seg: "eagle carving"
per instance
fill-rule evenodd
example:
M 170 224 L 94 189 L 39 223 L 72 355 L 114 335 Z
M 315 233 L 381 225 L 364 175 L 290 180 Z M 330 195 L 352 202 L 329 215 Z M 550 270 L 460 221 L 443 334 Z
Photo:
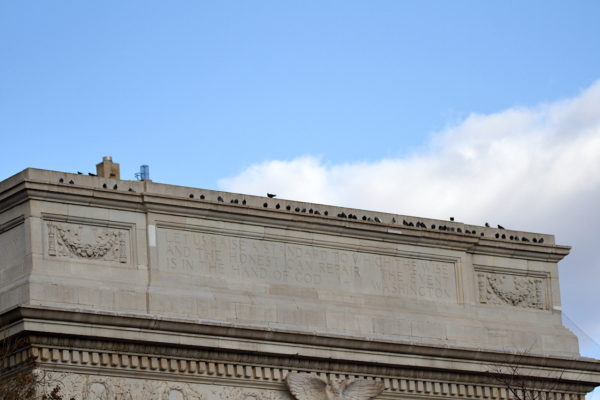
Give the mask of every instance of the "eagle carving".
M 285 377 L 290 391 L 297 400 L 366 400 L 371 399 L 380 394 L 384 388 L 383 382 L 363 379 L 353 379 L 349 380 L 345 379 L 325 379 L 315 375 L 307 373 L 301 373 L 291 372 Z

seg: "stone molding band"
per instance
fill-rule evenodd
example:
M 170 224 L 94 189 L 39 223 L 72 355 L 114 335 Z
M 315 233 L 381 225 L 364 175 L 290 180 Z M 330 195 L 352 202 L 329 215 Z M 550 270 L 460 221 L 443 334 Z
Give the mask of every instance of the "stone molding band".
M 513 352 L 487 351 L 480 349 L 456 348 L 402 342 L 367 341 L 342 336 L 311 334 L 285 331 L 257 329 L 252 327 L 207 322 L 163 319 L 154 319 L 140 315 L 118 315 L 113 313 L 89 312 L 79 309 L 74 310 L 41 308 L 33 306 L 22 306 L 8 311 L 0 316 L 0 325 L 7 326 L 11 325 L 16 326 L 19 321 L 76 322 L 90 327 L 99 326 L 115 327 L 153 332 L 157 331 L 170 333 L 200 335 L 210 337 L 225 337 L 243 340 L 262 341 L 285 344 L 299 344 L 305 346 L 331 348 L 354 351 L 379 352 L 392 355 L 400 354 L 423 358 L 435 358 L 441 360 L 494 364 L 513 364 L 517 363 L 525 368 L 555 369 L 565 371 L 572 371 L 577 374 L 581 371 L 600 371 L 600 366 L 592 360 L 576 359 L 565 357 L 551 357 L 547 355 L 521 354 Z M 377 363 L 383 367 L 387 364 Z
M 285 380 L 289 372 L 312 372 L 324 379 L 361 379 L 383 381 L 384 394 L 393 398 L 404 395 L 417 396 L 504 400 L 509 400 L 510 396 L 506 389 L 496 384 L 459 383 L 430 379 L 421 379 L 406 377 L 381 376 L 341 373 L 328 373 L 312 370 L 307 370 L 213 360 L 199 360 L 108 351 L 97 351 L 33 345 L 29 348 L 20 350 L 7 359 L 8 368 L 14 368 L 26 362 L 33 362 L 45 370 L 118 376 L 125 376 L 130 378 L 163 379 L 168 373 L 170 380 L 196 382 L 235 381 L 246 386 L 267 387 L 279 389 L 285 387 Z M 553 400 L 583 400 L 584 396 L 579 390 L 584 389 L 575 385 L 569 388 L 562 384 L 559 390 L 537 390 L 534 398 Z
M 62 192 L 60 185 L 51 185 L 31 178 L 13 187 L 9 196 L 2 199 L 3 207 L 0 211 L 14 207 L 28 200 L 35 199 L 50 201 L 64 201 L 74 204 L 97 205 L 118 209 L 149 212 L 181 214 L 226 220 L 228 212 L 235 216 L 236 221 L 241 219 L 265 225 L 265 219 L 270 220 L 269 224 L 275 226 L 289 226 L 292 222 L 289 215 L 262 209 L 253 205 L 254 213 L 250 215 L 243 209 L 230 204 L 197 202 L 175 196 L 152 193 L 136 193 L 126 192 L 110 193 L 97 189 L 74 186 L 68 193 Z M 446 247 L 472 253 L 489 254 L 505 254 L 516 255 L 526 259 L 559 261 L 569 253 L 570 247 L 554 245 L 551 246 L 517 242 L 508 242 L 485 238 L 473 237 L 448 233 L 443 238 Z M 295 219 L 305 219 L 315 225 L 319 225 L 319 229 L 338 234 L 342 231 L 349 235 L 352 231 L 360 232 L 361 237 L 366 235 L 375 239 L 406 243 L 416 243 L 435 246 L 440 244 L 440 232 L 422 232 L 417 229 L 404 229 L 401 235 L 396 234 L 394 229 L 376 224 L 369 224 L 365 227 L 360 226 L 356 227 L 350 226 L 347 221 L 330 218 L 325 218 L 319 223 L 320 218 L 293 214 Z M 332 213 L 338 208 L 332 207 Z

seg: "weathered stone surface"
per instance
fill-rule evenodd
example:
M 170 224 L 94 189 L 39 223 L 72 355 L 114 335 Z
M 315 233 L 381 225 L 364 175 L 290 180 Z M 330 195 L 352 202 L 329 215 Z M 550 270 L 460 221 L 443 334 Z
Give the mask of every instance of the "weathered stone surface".
M 140 379 L 109 377 L 98 375 L 63 373 L 47 373 L 46 384 L 49 390 L 57 386 L 61 388 L 60 393 L 65 398 L 70 398 L 90 400 L 293 400 L 293 397 L 281 388 L 271 389 L 229 386 L 224 383 L 218 384 L 197 384 L 185 382 L 171 382 L 167 380 L 151 379 Z
M 384 382 L 364 379 L 349 379 L 343 378 L 339 379 L 323 378 L 317 375 L 304 373 L 290 372 L 285 379 L 290 391 L 297 400 L 369 400 L 379 395 L 384 390 Z
M 490 228 L 474 227 L 454 222 L 427 220 L 426 226 L 446 226 L 444 231 L 406 226 L 407 217 L 393 216 L 404 225 L 393 224 L 391 216 L 379 213 L 382 223 L 338 218 L 337 214 L 370 216 L 377 213 L 326 206 L 141 182 L 118 181 L 37 170 L 28 170 L 0 184 L 7 193 L 24 185 L 53 194 L 37 198 L 31 190 L 28 210 L 23 215 L 19 236 L 27 229 L 31 240 L 20 259 L 11 253 L 0 268 L 9 279 L 26 268 L 25 254 L 32 254 L 28 286 L 1 290 L 3 310 L 19 304 L 47 305 L 207 320 L 306 331 L 472 347 L 522 349 L 551 354 L 577 354 L 577 341 L 560 323 L 556 262 L 567 250 L 553 244 L 552 236 L 522 233 L 514 235 L 545 237 L 544 245 L 496 239 Z M 483 237 L 464 232 L 486 231 Z
M 88 399 L 196 399 L 293 400 L 284 380 L 290 371 L 317 375 L 337 389 L 356 379 L 381 383 L 385 398 L 430 397 L 508 398 L 485 371 L 494 364 L 522 363 L 535 381 L 555 373 L 561 388 L 545 389 L 547 396 L 575 400 L 600 381 L 599 363 L 579 359 L 576 337 L 561 325 L 557 262 L 568 253 L 568 247 L 557 245 L 551 235 L 496 229 L 443 221 L 176 186 L 28 169 L 0 183 L 0 335 L 28 335 L 31 348 L 18 351 L 34 353 L 40 369 L 63 387 L 65 394 Z M 11 360 L 16 366 L 28 358 L 15 355 Z

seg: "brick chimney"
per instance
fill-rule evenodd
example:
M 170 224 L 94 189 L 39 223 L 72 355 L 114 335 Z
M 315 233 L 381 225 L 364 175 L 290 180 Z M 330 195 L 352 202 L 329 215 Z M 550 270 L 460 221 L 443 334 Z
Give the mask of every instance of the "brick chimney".
M 120 167 L 118 163 L 113 163 L 111 156 L 104 156 L 102 162 L 96 165 L 97 176 L 101 177 L 113 179 L 120 179 Z

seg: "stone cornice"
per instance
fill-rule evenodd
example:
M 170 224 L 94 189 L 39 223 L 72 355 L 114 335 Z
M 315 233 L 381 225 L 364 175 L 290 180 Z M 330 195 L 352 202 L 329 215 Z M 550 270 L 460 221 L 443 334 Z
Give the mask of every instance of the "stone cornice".
M 85 374 L 161 381 L 214 384 L 281 390 L 285 388 L 284 380 L 289 372 L 311 372 L 334 379 L 340 378 L 378 380 L 384 383 L 384 398 L 394 398 L 404 395 L 420 398 L 453 398 L 510 399 L 510 395 L 493 374 L 464 374 L 453 372 L 421 371 L 411 367 L 380 366 L 334 360 L 312 360 L 299 357 L 282 357 L 214 350 L 196 350 L 183 347 L 163 347 L 157 344 L 136 344 L 64 337 L 46 336 L 27 336 L 28 345 L 17 350 L 11 355 L 6 366 L 8 373 L 23 364 L 35 365 L 42 370 L 72 374 Z M 561 371 L 551 371 L 544 377 L 532 379 L 528 384 L 529 390 L 536 390 L 541 398 L 579 400 L 594 387 L 588 382 L 566 380 Z
M 324 233 L 407 244 L 444 248 L 479 254 L 501 255 L 526 259 L 557 262 L 569 253 L 570 247 L 555 245 L 553 236 L 508 230 L 502 230 L 459 223 L 337 207 L 190 188 L 146 182 L 122 181 L 42 170 L 28 169 L 0 183 L 0 212 L 32 199 L 128 210 L 207 218 Z M 339 213 L 378 217 L 384 222 L 354 220 L 335 217 Z M 428 228 L 402 225 L 403 221 L 416 222 L 423 221 Z M 529 242 L 508 239 L 511 237 L 528 238 Z M 544 238 L 544 244 L 532 242 L 533 238 Z M 445 230 L 431 229 L 432 225 L 445 227 Z M 507 239 L 497 239 L 495 235 L 504 235 Z M 320 214 L 310 213 L 315 208 Z M 466 231 L 476 231 L 467 235 Z M 242 199 L 248 203 L 242 205 Z M 397 223 L 391 223 L 393 217 Z M 328 210 L 328 216 L 323 215 Z
M 480 374 L 497 365 L 520 365 L 520 373 L 542 378 L 553 372 L 559 371 L 562 380 L 584 382 L 588 384 L 600 384 L 600 362 L 590 359 L 557 357 L 553 356 L 418 344 L 369 340 L 340 336 L 302 333 L 206 322 L 177 320 L 138 315 L 119 315 L 112 313 L 88 312 L 81 310 L 66 310 L 30 307 L 20 307 L 0 315 L 0 324 L 8 335 L 26 334 L 84 338 L 99 340 L 112 340 L 116 338 L 123 342 L 147 344 L 160 343 L 164 346 L 177 346 L 192 349 L 210 349 L 222 352 L 236 352 L 288 359 L 311 360 L 318 362 L 354 364 L 382 368 L 409 368 L 413 370 L 447 373 Z

